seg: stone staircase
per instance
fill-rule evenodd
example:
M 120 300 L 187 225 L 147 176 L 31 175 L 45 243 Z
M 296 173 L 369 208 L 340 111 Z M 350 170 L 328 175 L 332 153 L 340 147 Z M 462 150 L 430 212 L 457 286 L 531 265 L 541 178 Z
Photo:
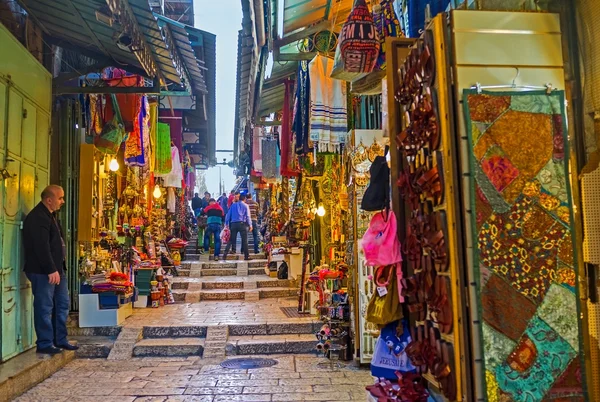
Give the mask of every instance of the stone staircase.
M 290 280 L 279 280 L 264 275 L 240 276 L 202 276 L 201 278 L 185 277 L 180 277 L 174 278 L 173 287 L 173 293 L 176 302 L 185 302 L 189 303 L 212 300 L 255 300 L 267 298 L 273 298 L 297 296 L 297 288 L 294 281 Z

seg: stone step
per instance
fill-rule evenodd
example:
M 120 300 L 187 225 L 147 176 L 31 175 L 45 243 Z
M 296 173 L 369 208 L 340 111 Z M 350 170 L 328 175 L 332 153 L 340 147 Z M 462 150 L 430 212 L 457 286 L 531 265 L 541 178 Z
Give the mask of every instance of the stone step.
M 297 288 L 279 287 L 271 287 L 273 288 L 253 289 L 211 289 L 195 291 L 191 291 L 179 289 L 173 289 L 173 295 L 176 302 L 185 302 L 189 303 L 194 302 L 216 300 L 243 300 L 247 299 L 247 293 L 254 293 L 258 292 L 258 299 L 273 298 L 279 298 L 296 296 L 298 292 Z
M 285 287 L 290 288 L 295 287 L 295 281 L 291 280 L 281 280 L 269 277 L 263 274 L 263 275 L 244 276 L 210 277 L 207 276 L 199 278 L 174 278 L 172 285 L 172 289 L 177 290 L 189 290 L 196 291 L 201 290 L 224 289 L 249 289 L 272 288 L 276 287 L 283 288 Z
M 265 268 L 267 264 L 267 260 L 261 260 L 240 261 L 234 260 L 220 261 L 202 262 L 202 269 L 219 268 L 237 268 L 239 263 L 240 264 L 243 262 L 247 263 L 248 268 Z
M 196 337 L 179 337 L 177 338 L 165 338 L 143 339 L 136 343 L 133 349 L 133 357 L 168 357 L 191 356 L 202 356 L 203 354 L 205 339 Z
M 212 268 L 208 269 L 202 269 L 200 273 L 202 277 L 211 276 L 237 276 L 238 272 L 237 268 L 217 268 L 213 269 Z M 248 271 L 248 275 L 265 275 L 265 270 L 262 268 L 249 268 Z
M 302 354 L 316 351 L 317 340 L 314 334 L 288 334 L 286 335 L 257 335 L 235 336 L 230 336 L 227 342 L 226 351 L 226 355 L 257 355 L 280 354 Z
M 71 336 L 69 341 L 77 342 L 79 349 L 75 352 L 76 358 L 107 358 L 114 346 L 117 336 Z
M 320 330 L 323 325 L 321 321 L 317 321 L 315 316 L 315 321 L 299 322 L 277 323 L 252 325 L 244 324 L 233 324 L 228 326 L 229 336 L 236 336 L 267 335 L 284 335 L 288 334 L 295 335 L 301 334 L 308 335 L 314 335 Z
M 75 353 L 72 351 L 63 351 L 60 353 L 52 356 L 48 355 L 40 355 L 36 353 L 35 348 L 33 348 L 12 358 L 4 363 L 0 364 L 0 401 L 9 401 L 14 399 L 42 381 L 51 376 L 75 358 Z
M 263 253 L 256 254 L 250 253 L 249 257 L 250 257 L 251 260 L 264 260 L 265 258 L 265 254 Z M 244 255 L 242 254 L 230 254 L 227 256 L 227 260 L 242 260 L 244 259 Z M 215 258 L 211 254 L 210 259 L 212 260 Z M 223 259 L 223 254 L 221 254 L 220 259 Z
M 184 325 L 182 326 L 144 326 L 142 330 L 142 335 L 144 339 L 157 338 L 178 338 L 182 337 L 186 338 L 189 337 L 206 338 L 208 326 L 194 326 Z

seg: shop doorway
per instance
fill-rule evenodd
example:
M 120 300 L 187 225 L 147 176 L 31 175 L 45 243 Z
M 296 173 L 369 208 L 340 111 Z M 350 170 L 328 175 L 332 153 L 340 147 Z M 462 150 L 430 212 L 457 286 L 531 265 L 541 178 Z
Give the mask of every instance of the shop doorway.
M 0 330 L 1 362 L 32 347 L 34 343 L 32 300 L 31 287 L 22 270 L 23 260 L 21 234 L 22 223 L 27 214 L 38 202 L 42 190 L 49 182 L 49 157 L 51 76 L 37 60 L 6 30 L 0 28 L 0 41 L 3 45 L 4 53 L 3 67 L 0 71 L 0 177 L 2 181 L 0 187 Z

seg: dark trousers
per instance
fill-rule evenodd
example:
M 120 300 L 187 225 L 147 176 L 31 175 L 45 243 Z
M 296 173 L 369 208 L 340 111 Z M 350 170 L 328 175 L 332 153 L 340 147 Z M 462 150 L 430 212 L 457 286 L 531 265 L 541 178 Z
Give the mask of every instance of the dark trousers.
M 34 324 L 37 337 L 36 343 L 38 348 L 46 348 L 56 345 L 63 345 L 67 343 L 67 320 L 69 309 L 69 298 L 66 275 L 62 274 L 58 285 L 49 284 L 48 275 L 44 274 L 25 273 L 31 283 L 34 300 L 33 304 L 34 308 Z
M 254 244 L 254 253 L 257 254 L 259 253 L 259 238 L 258 225 L 256 220 L 253 220 L 252 223 L 253 228 L 252 232 Z
M 248 242 L 247 236 L 248 236 L 247 230 L 248 230 L 246 223 L 242 222 L 232 222 L 230 226 L 231 234 L 230 240 L 226 248 L 224 255 L 225 260 L 232 246 L 233 246 L 235 252 L 235 245 L 237 238 L 238 232 L 241 236 L 242 240 L 242 251 L 246 259 L 249 259 Z
M 210 241 L 210 236 L 214 234 L 214 256 L 217 257 L 220 255 L 221 241 L 220 237 L 221 229 L 221 225 L 216 223 L 212 223 L 207 226 L 205 231 L 204 238 L 204 251 L 207 252 L 209 251 Z

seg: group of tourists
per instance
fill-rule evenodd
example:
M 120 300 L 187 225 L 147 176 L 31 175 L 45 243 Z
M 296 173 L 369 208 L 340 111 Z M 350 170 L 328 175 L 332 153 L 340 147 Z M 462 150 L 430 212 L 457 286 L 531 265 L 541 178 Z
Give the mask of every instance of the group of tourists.
M 209 252 L 211 236 L 213 236 L 215 260 L 219 260 L 221 249 L 221 232 L 225 227 L 232 232 L 223 257 L 225 261 L 232 248 L 235 254 L 238 233 L 241 237 L 242 249 L 245 259 L 249 261 L 248 231 L 252 232 L 254 243 L 254 253 L 259 254 L 258 217 L 258 202 L 254 201 L 251 192 L 242 194 L 238 191 L 232 191 L 228 197 L 224 192 L 216 201 L 209 192 L 204 192 L 204 198 L 200 198 L 197 192 L 192 200 L 192 209 L 198 221 L 199 233 L 198 240 L 203 239 L 203 248 L 200 249 L 200 253 Z

